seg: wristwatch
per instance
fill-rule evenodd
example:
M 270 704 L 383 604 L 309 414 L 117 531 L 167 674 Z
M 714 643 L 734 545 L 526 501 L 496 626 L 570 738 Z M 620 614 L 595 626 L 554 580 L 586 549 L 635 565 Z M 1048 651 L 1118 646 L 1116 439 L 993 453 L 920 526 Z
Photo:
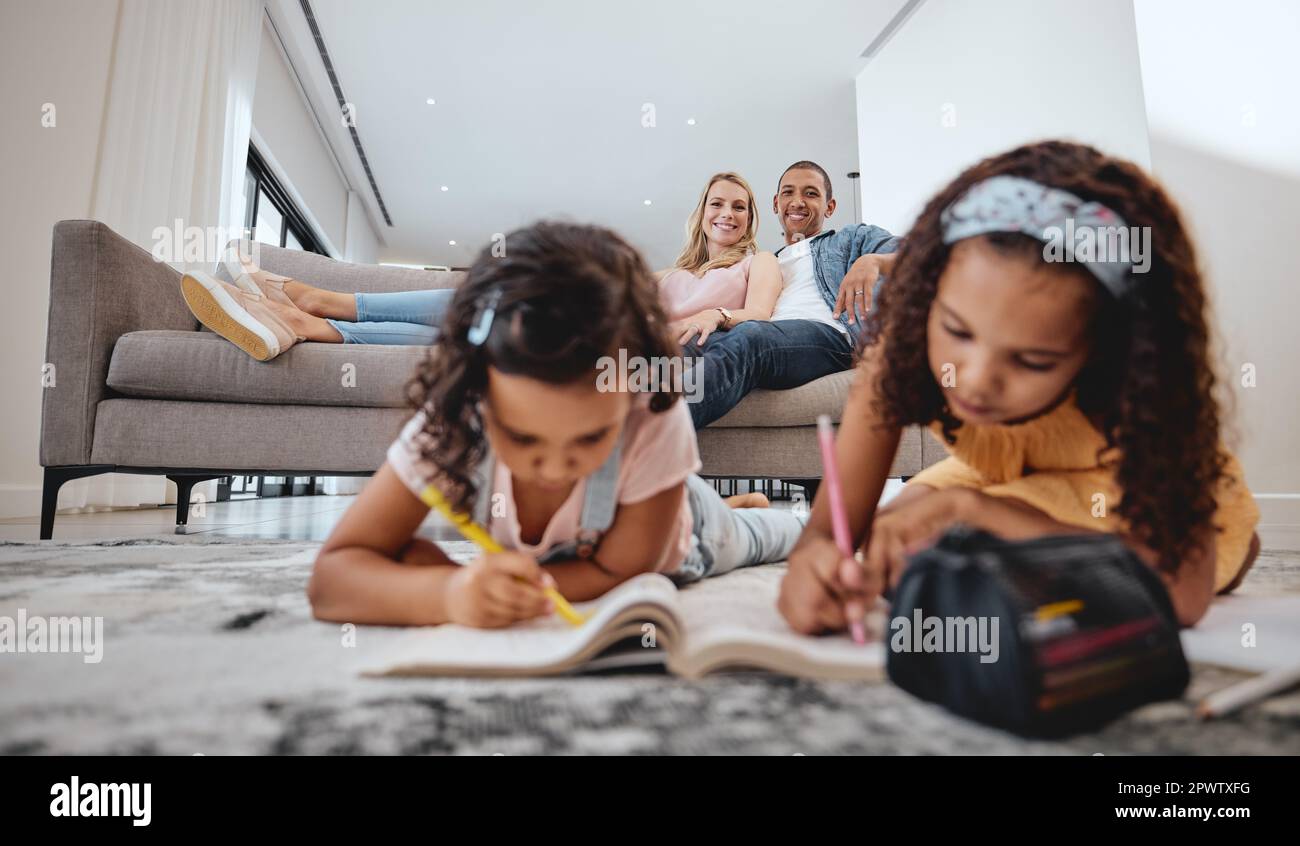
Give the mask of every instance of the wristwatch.
M 729 309 L 722 307 L 716 307 L 716 310 L 721 314 L 723 319 L 720 327 L 724 329 L 729 329 L 733 320 L 733 316 Z

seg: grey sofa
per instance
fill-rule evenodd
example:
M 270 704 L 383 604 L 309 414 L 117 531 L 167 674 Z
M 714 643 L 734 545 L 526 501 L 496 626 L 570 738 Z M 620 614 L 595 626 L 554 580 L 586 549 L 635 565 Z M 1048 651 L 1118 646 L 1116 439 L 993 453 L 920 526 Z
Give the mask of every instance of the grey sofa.
M 97 221 L 71 219 L 54 227 L 46 359 L 54 382 L 44 390 L 40 450 L 44 479 L 40 537 L 51 538 L 59 488 L 67 480 L 108 472 L 165 475 L 178 484 L 177 524 L 184 526 L 193 484 L 229 475 L 304 476 L 362 476 L 374 473 L 407 417 L 403 386 L 426 348 L 302 343 L 269 363 L 258 362 L 198 324 L 181 297 L 178 272 Z M 816 415 L 827 412 L 837 420 L 852 376 L 846 371 L 785 392 L 756 391 L 728 415 L 698 434 L 704 476 L 809 480 L 820 478 L 820 461 L 814 431 Z M 463 274 L 350 264 L 298 251 L 263 246 L 259 261 L 267 269 L 337 291 L 379 292 L 455 286 Z M 943 455 L 942 446 L 916 429 L 907 432 L 891 472 L 906 478 Z

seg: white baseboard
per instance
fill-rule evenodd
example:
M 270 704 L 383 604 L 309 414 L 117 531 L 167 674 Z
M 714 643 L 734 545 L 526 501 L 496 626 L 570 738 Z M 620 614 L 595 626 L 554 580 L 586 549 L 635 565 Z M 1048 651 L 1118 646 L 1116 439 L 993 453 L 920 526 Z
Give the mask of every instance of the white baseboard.
M 1260 537 L 1261 547 L 1266 550 L 1300 551 L 1300 493 L 1284 494 L 1274 494 L 1263 493 L 1254 495 L 1260 510 L 1260 521 L 1257 531 Z

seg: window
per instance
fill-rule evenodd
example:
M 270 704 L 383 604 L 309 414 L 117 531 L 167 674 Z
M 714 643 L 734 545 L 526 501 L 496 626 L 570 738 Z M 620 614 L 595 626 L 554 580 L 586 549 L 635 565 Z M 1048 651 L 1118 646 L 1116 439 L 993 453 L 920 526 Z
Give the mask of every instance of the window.
M 254 240 L 266 244 L 325 255 L 326 251 L 303 216 L 255 148 L 250 143 L 245 182 L 246 206 L 243 224 Z M 270 496 L 314 495 L 317 491 L 318 477 L 273 477 L 231 476 L 220 479 L 217 500 L 224 501 L 234 498 L 248 498 Z
M 251 233 L 253 240 L 271 245 L 326 255 L 325 249 L 313 233 L 311 228 L 280 183 L 267 167 L 264 160 L 254 147 L 250 144 L 246 175 L 246 205 L 244 225 Z

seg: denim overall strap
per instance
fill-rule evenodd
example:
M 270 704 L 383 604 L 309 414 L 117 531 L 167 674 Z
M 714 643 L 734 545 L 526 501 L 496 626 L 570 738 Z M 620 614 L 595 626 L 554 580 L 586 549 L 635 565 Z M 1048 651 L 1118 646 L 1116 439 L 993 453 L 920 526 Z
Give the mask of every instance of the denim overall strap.
M 579 524 L 576 554 L 585 559 L 592 556 L 602 536 L 612 524 L 617 508 L 616 496 L 621 460 L 622 434 L 610 455 L 597 471 L 587 478 Z
M 571 544 L 561 544 L 546 552 L 542 560 L 566 558 L 572 555 L 590 559 L 604 534 L 612 524 L 617 508 L 617 485 L 621 463 L 622 436 L 608 458 L 593 474 L 586 479 L 583 504 L 579 520 L 578 538 Z M 494 456 L 489 448 L 474 475 L 478 492 L 472 515 L 474 522 L 486 528 L 490 523 L 495 463 Z
M 475 523 L 487 529 L 490 522 L 495 463 L 492 451 L 489 447 L 473 476 L 476 483 L 477 495 L 473 510 L 472 518 Z

